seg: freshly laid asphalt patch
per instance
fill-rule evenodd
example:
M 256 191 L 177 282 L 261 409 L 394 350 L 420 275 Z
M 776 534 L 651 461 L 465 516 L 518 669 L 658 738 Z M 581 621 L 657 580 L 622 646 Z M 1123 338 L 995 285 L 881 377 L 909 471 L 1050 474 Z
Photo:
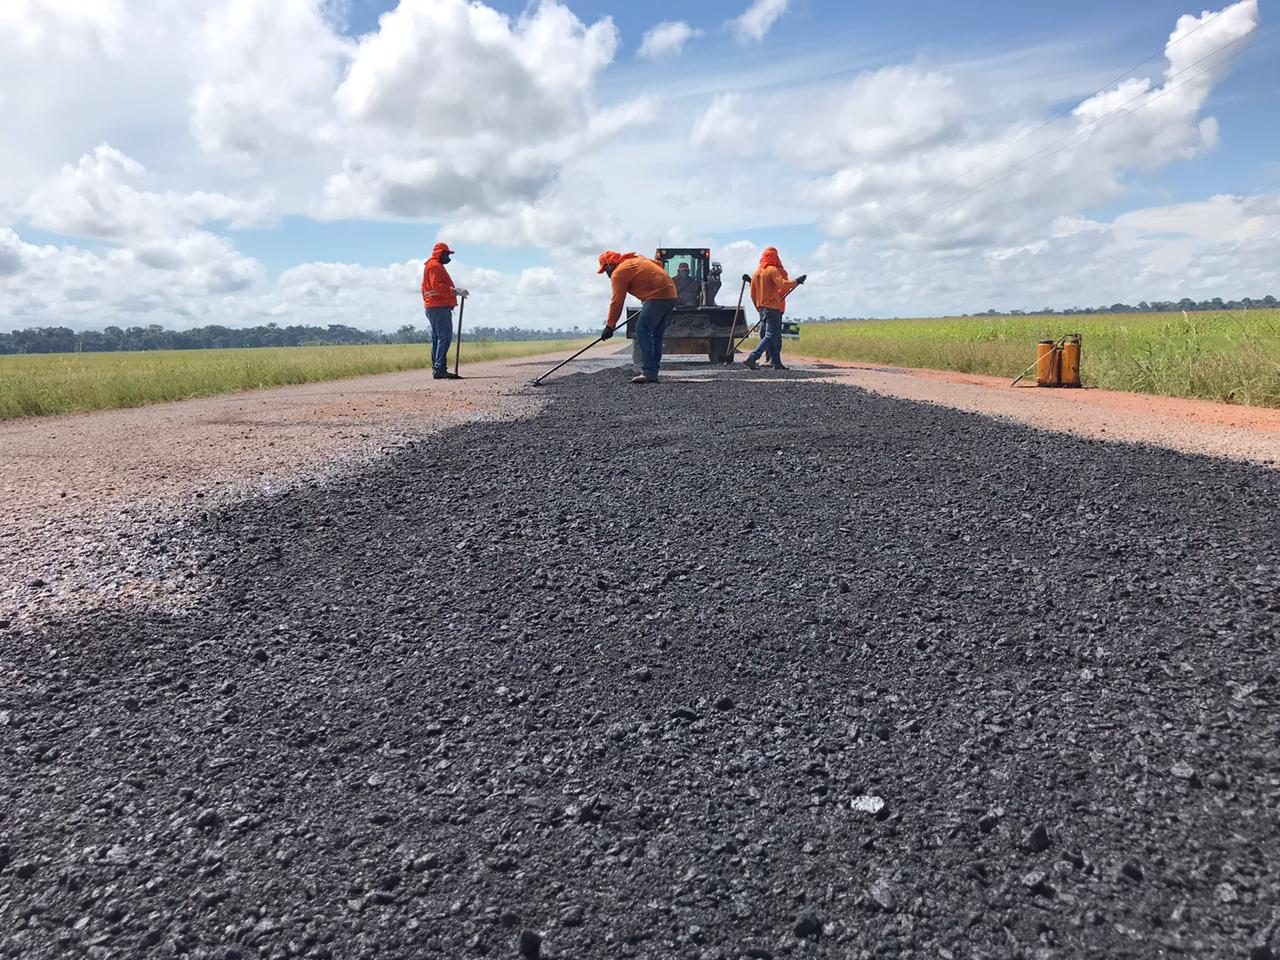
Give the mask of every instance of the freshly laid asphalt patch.
M 139 615 L 108 611 L 26 632 L 0 627 L 0 957 L 436 958 L 1047 957 L 1272 957 L 1280 913 L 1280 473 L 1149 449 L 1077 440 L 790 376 L 725 372 L 707 380 L 633 389 L 615 371 L 554 382 L 552 406 L 527 423 L 466 425 L 380 460 L 356 478 L 273 497 L 215 516 L 182 550 L 209 585 L 193 610 Z

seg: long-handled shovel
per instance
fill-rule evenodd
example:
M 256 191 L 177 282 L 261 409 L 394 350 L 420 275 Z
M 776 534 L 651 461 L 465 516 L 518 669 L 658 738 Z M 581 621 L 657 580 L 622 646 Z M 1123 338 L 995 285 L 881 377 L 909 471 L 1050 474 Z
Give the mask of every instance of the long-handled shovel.
M 737 343 L 733 344 L 729 352 L 729 356 L 733 357 L 738 349 L 745 340 L 748 339 L 760 324 L 763 320 L 758 320 Z M 746 285 L 751 279 L 749 275 L 743 274 L 743 285 L 742 289 L 745 290 Z M 737 314 L 735 314 L 734 327 L 736 331 Z M 740 292 L 739 305 L 739 312 L 741 308 L 741 301 L 742 297 Z
M 529 387 L 535 387 L 563 366 L 583 355 L 598 343 L 603 343 L 604 337 L 597 337 L 571 357 L 567 357 L 535 380 L 530 380 Z M 622 322 L 623 325 L 630 324 L 634 317 L 627 316 Z
M 746 287 L 750 280 L 750 276 L 745 274 L 742 277 L 742 282 L 729 337 L 731 347 L 728 351 L 725 358 L 725 363 L 732 363 L 736 354 L 737 346 L 733 345 L 733 338 L 736 332 L 737 324 L 741 315 L 743 297 L 745 292 Z
M 463 317 L 465 309 L 465 303 L 467 298 L 464 296 L 460 298 L 457 339 L 457 345 L 455 353 L 455 361 L 454 374 L 457 378 L 460 362 L 460 349 L 462 341 Z
M 603 341 L 604 337 L 597 337 L 595 340 L 549 370 L 530 383 L 530 385 L 538 385 L 547 377 L 578 357 L 597 344 Z

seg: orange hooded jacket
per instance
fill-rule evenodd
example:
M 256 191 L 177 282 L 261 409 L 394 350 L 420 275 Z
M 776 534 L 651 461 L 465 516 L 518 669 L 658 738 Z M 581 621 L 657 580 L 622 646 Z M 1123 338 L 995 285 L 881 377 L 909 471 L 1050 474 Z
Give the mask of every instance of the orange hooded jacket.
M 677 299 L 678 295 L 674 283 L 660 264 L 655 261 L 632 253 L 620 254 L 607 250 L 599 259 L 601 274 L 609 264 L 615 267 L 611 278 L 612 294 L 606 325 L 611 329 L 615 328 L 624 308 L 626 296 L 630 293 L 642 301 L 658 299 Z
M 751 278 L 751 300 L 758 309 L 769 308 L 785 313 L 785 297 L 798 287 L 798 283 L 789 279 L 787 272 L 782 265 L 776 248 L 768 247 L 763 251 L 758 268 Z
M 422 286 L 423 306 L 427 308 L 456 307 L 458 302 L 453 282 L 448 272 L 439 259 L 442 253 L 453 253 L 446 243 L 438 243 L 434 246 L 431 258 L 425 262 Z

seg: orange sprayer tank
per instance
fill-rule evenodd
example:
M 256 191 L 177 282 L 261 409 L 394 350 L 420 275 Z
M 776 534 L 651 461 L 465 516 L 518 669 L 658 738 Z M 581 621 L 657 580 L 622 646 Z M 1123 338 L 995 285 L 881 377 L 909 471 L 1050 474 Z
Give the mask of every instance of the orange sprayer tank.
M 1081 348 L 1081 337 L 1077 334 L 1067 338 L 1061 350 L 1061 362 L 1060 379 L 1062 387 L 1082 387 L 1080 372 Z
M 1058 386 L 1060 382 L 1060 354 L 1053 340 L 1043 340 L 1038 343 L 1036 371 L 1036 381 L 1038 386 Z

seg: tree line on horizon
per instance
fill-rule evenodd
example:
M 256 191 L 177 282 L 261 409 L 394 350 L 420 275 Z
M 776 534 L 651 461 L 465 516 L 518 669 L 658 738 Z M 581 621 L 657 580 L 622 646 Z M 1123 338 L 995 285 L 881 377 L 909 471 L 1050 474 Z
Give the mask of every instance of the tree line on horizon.
M 0 333 L 0 354 L 103 352 L 338 345 L 427 344 L 431 338 L 430 329 L 404 325 L 393 333 L 363 330 L 345 325 L 312 326 L 267 324 L 253 327 L 237 328 L 215 325 L 182 330 L 169 330 L 158 324 L 126 327 L 108 326 L 100 331 L 75 331 L 66 327 L 35 327 Z M 463 331 L 465 339 L 500 341 L 573 339 L 584 335 L 582 330 L 532 330 L 515 327 L 477 326 Z
M 1160 313 L 1244 311 L 1251 309 L 1280 309 L 1280 302 L 1273 294 L 1261 298 L 1245 298 L 1238 300 L 1225 300 L 1218 298 L 1197 301 L 1189 298 L 1173 301 L 1141 301 L 1136 305 L 1120 303 L 1095 307 L 1072 307 L 1061 309 L 1047 307 L 1039 311 L 1029 311 L 1017 309 L 1002 311 L 993 308 L 984 312 L 959 314 L 963 317 L 989 317 L 1120 314 L 1135 313 Z M 803 318 L 809 322 L 840 322 L 844 320 L 877 320 L 886 318 L 861 317 L 855 318 L 840 318 L 821 316 Z
M 429 344 L 431 330 L 407 324 L 392 333 L 364 330 L 345 325 L 310 326 L 269 324 L 243 328 L 213 325 L 182 330 L 169 330 L 158 324 L 131 327 L 107 326 L 103 330 L 77 331 L 61 326 L 34 327 L 0 333 L 0 355 L 53 353 L 102 352 L 337 345 Z M 1121 303 L 1098 307 L 1046 308 L 1038 313 L 1020 310 L 999 311 L 992 309 L 964 317 L 1047 315 L 1076 315 L 1237 311 L 1280 308 L 1276 296 L 1270 295 L 1261 298 L 1192 300 L 1140 302 L 1136 305 Z M 576 325 L 572 329 L 532 330 L 526 328 L 479 326 L 463 331 L 467 339 L 500 341 L 576 339 L 588 334 Z M 823 323 L 864 318 L 809 316 L 804 321 Z

